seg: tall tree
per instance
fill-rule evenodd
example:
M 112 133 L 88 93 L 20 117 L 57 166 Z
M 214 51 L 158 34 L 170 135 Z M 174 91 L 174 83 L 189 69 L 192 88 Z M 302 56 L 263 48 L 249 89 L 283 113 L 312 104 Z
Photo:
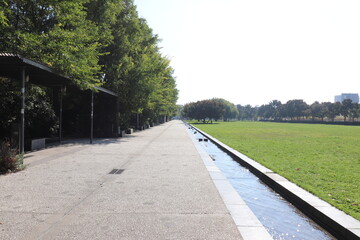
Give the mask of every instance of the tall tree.
M 351 111 L 353 107 L 352 100 L 350 99 L 347 99 L 343 100 L 343 101 L 341 105 L 340 112 L 343 117 L 344 117 L 344 121 L 346 121 L 347 117 L 349 116 Z
M 22 0 L 5 0 L 2 6 L 6 6 L 6 11 L 2 11 L 5 19 L 7 24 L 1 24 L 0 45 L 0 51 L 18 53 L 34 60 L 37 60 L 57 69 L 66 75 L 71 77 L 75 83 L 82 88 L 87 89 L 99 84 L 100 67 L 98 63 L 98 59 L 100 55 L 99 35 L 98 28 L 90 21 L 86 19 L 86 10 L 84 6 L 87 0 L 48 1 L 46 0 L 28 1 Z
M 349 115 L 351 118 L 353 122 L 354 122 L 356 118 L 359 118 L 360 114 L 360 108 L 358 103 L 352 103 L 352 105 Z
M 216 121 L 222 118 L 225 112 L 225 107 L 226 107 L 223 101 L 219 101 L 218 99 L 212 99 L 210 100 L 205 100 L 185 104 L 183 111 L 183 114 L 186 118 L 191 119 L 195 119 L 204 123 L 206 123 L 206 121 L 212 122 L 214 120 Z
M 134 114 L 140 115 L 142 123 L 153 121 L 161 115 L 175 115 L 176 109 L 177 91 L 172 69 L 170 66 L 170 61 L 164 57 L 159 53 L 158 42 L 158 37 L 154 35 L 144 19 L 139 18 L 134 4 L 132 0 L 117 1 L 118 0 L 93 0 L 88 5 L 89 10 L 88 18 L 97 23 L 104 33 L 110 37 L 99 39 L 104 47 L 103 51 L 105 54 L 100 59 L 105 75 L 105 86 L 115 92 L 119 95 L 119 101 L 121 125 L 126 128 L 129 124 L 131 119 Z
M 71 77 L 76 85 L 84 89 L 90 89 L 97 85 L 103 85 L 119 94 L 118 103 L 123 126 L 128 127 L 133 114 L 141 114 L 144 118 L 153 120 L 161 115 L 173 115 L 176 111 L 177 92 L 173 70 L 170 66 L 170 61 L 161 55 L 157 45 L 159 40 L 157 36 L 152 33 L 152 29 L 147 25 L 146 21 L 138 16 L 133 0 L 30 0 L 6 0 L 0 3 L 0 51 L 13 52 L 44 63 L 57 69 L 65 75 Z
M 237 107 L 239 114 L 239 120 L 255 120 L 256 118 L 257 112 L 257 108 L 255 107 L 253 107 L 249 104 L 243 106 L 239 104 L 235 106 Z
M 336 116 L 340 115 L 341 107 L 341 103 L 339 102 L 334 103 L 328 102 L 326 102 L 324 103 L 327 108 L 326 117 L 327 117 L 333 121 L 334 121 Z
M 322 122 L 323 121 L 325 116 L 326 116 L 327 109 L 325 104 L 321 103 L 321 104 L 317 101 L 314 102 L 314 103 L 310 105 L 310 113 L 314 121 L 315 118 L 321 118 Z
M 304 116 L 306 115 L 306 111 L 309 107 L 304 101 L 300 99 L 295 99 L 297 100 L 289 100 L 285 105 L 286 116 L 291 118 L 292 120 L 295 118 L 299 119 L 299 118 Z
M 224 99 L 220 98 L 215 98 L 212 100 L 219 102 L 219 103 L 224 105 L 225 107 L 224 113 L 223 115 L 223 119 L 224 121 L 228 121 L 232 119 L 236 119 L 239 113 L 238 110 L 234 104 Z
M 258 116 L 267 119 L 274 119 L 276 120 L 280 118 L 280 113 L 279 111 L 281 106 L 282 106 L 281 102 L 277 100 L 272 100 L 274 101 L 269 102 L 269 104 L 260 106 L 258 110 Z

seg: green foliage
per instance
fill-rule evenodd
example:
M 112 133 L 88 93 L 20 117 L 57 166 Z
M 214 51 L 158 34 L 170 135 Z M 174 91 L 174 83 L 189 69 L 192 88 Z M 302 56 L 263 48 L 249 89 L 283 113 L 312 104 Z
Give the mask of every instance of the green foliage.
M 25 135 L 29 138 L 42 138 L 46 136 L 51 136 L 58 131 L 59 125 L 57 118 L 51 104 L 47 93 L 45 89 L 35 86 L 31 86 L 27 88 L 26 97 L 25 120 Z
M 264 119 L 268 119 L 272 118 L 276 120 L 278 120 L 279 119 L 281 115 L 280 110 L 282 105 L 280 101 L 276 100 L 274 100 L 269 103 L 270 104 L 264 105 L 263 105 L 258 108 L 257 115 L 266 118 Z
M 352 100 L 348 99 L 345 99 L 342 103 L 340 110 L 341 115 L 344 116 L 344 120 L 346 121 L 346 119 L 350 114 L 350 112 L 353 106 L 352 104 Z
M 6 13 L 8 5 L 7 2 L 4 2 L 0 3 L 0 28 L 5 27 L 6 27 L 10 24 L 8 24 L 8 20 L 6 16 Z
M 356 126 L 345 126 L 301 124 L 270 123 L 258 122 L 221 122 L 220 124 L 212 125 L 199 125 L 198 127 L 233 148 L 257 161 L 333 205 L 345 212 L 360 220 L 360 191 L 359 187 L 360 177 L 360 151 L 359 147 L 360 141 L 360 128 Z
M 320 104 L 320 103 L 316 101 L 310 107 L 310 114 L 314 120 L 315 117 L 320 118 L 323 120 L 326 115 L 327 108 L 325 104 Z
M 0 142 L 0 174 L 16 171 L 20 170 L 24 168 L 23 163 L 23 156 L 21 155 L 17 155 L 17 150 L 11 147 L 11 146 L 10 142 L 6 141 L 2 141 L 4 142 Z
M 28 138 L 33 138 L 49 136 L 55 133 L 58 128 L 58 122 L 49 97 L 45 89 L 35 86 L 28 86 L 26 92 L 25 125 L 25 133 Z M 5 78 L 0 78 L 0 133 L 1 131 L 0 138 L 11 138 L 11 131 L 13 124 L 18 124 L 20 115 L 20 88 L 17 83 L 18 82 Z
M 225 106 L 225 110 L 223 114 L 223 119 L 224 121 L 228 121 L 232 119 L 236 119 L 237 118 L 239 114 L 238 110 L 234 104 L 224 99 L 220 98 L 218 99 L 216 98 L 213 100 L 217 101 Z
M 345 122 L 348 118 L 352 121 L 356 121 L 360 116 L 360 109 L 358 103 L 352 103 L 352 100 L 346 99 L 342 103 L 338 102 L 334 103 L 328 102 L 318 103 L 320 102 L 315 102 L 309 106 L 302 100 L 291 100 L 284 104 L 277 100 L 273 100 L 268 104 L 261 105 L 260 107 L 253 107 L 249 105 L 244 106 L 238 105 L 237 106 L 239 112 L 238 119 L 241 120 L 255 120 L 259 119 L 268 120 L 302 120 L 307 119 L 311 116 L 312 120 L 330 121 L 334 121 L 336 117 L 342 117 Z
M 7 25 L 2 24 L 0 39 L 0 51 L 17 53 L 24 56 L 47 64 L 59 70 L 65 75 L 70 76 L 76 84 L 82 88 L 86 89 L 99 84 L 98 76 L 100 72 L 101 67 L 98 63 L 98 59 L 101 54 L 100 49 L 98 28 L 90 21 L 86 19 L 86 10 L 84 7 L 85 0 L 51 1 L 42 0 L 36 1 L 12 0 L 5 0 L 6 9 L 3 13 L 8 21 Z
M 306 110 L 308 109 L 308 105 L 302 100 L 301 99 L 297 99 L 295 100 L 290 100 L 285 104 L 283 108 L 284 108 L 285 117 L 289 117 L 292 121 L 295 118 L 299 118 L 307 115 Z
M 120 114 L 118 120 L 122 120 L 122 126 L 128 125 L 133 114 L 141 114 L 143 121 L 153 121 L 162 116 L 173 116 L 176 112 L 176 103 L 178 93 L 169 60 L 162 56 L 157 45 L 158 37 L 154 35 L 144 19 L 139 18 L 133 0 L 120 1 L 116 0 L 39 0 L 35 1 L 21 0 L 6 0 L 0 3 L 0 52 L 13 52 L 44 63 L 58 70 L 63 74 L 70 77 L 76 85 L 82 89 L 91 89 L 95 86 L 102 84 L 119 95 L 118 99 Z
M 257 115 L 257 110 L 259 110 L 255 107 L 252 107 L 252 106 L 248 104 L 249 105 L 241 106 L 243 105 L 238 105 L 236 106 L 238 110 L 239 113 L 238 118 L 240 120 L 255 120 Z
M 20 113 L 20 87 L 17 86 L 15 82 L 5 78 L 0 78 L 0 133 L 0 137 L 6 137 L 10 138 L 12 124 L 16 122 L 19 117 Z
M 131 0 L 121 1 L 108 0 L 106 1 L 90 1 L 89 5 L 88 18 L 95 22 L 104 32 L 109 37 L 100 39 L 104 47 L 102 50 L 105 54 L 99 58 L 105 74 L 105 87 L 110 89 L 119 95 L 120 119 L 122 127 L 128 127 L 130 124 L 130 120 L 134 114 L 140 114 L 142 123 L 154 121 L 161 116 L 170 116 L 175 114 L 176 109 L 177 93 L 175 81 L 172 75 L 173 71 L 170 65 L 170 61 L 161 55 L 157 46 L 158 41 L 158 37 L 154 35 L 144 19 L 139 18 L 136 11 L 136 7 Z
M 195 119 L 204 123 L 208 120 L 212 122 L 214 120 L 216 121 L 222 118 L 228 120 L 231 118 L 236 117 L 237 113 L 235 106 L 231 103 L 223 99 L 214 99 L 208 100 L 204 100 L 192 103 L 185 104 L 183 111 L 183 116 L 189 119 Z

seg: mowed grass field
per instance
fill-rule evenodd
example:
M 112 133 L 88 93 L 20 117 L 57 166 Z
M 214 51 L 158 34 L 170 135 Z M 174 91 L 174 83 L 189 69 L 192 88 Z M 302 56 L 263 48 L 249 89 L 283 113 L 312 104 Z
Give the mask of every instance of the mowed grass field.
M 360 127 L 358 126 L 344 126 L 309 124 L 275 123 L 255 122 L 222 122 L 215 124 L 196 124 L 195 126 L 242 153 L 250 157 L 324 200 L 357 219 L 360 220 Z

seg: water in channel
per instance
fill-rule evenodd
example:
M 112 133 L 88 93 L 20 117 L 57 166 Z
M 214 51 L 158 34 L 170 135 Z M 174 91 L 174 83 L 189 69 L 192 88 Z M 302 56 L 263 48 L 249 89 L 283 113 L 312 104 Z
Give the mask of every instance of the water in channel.
M 314 222 L 308 218 L 296 208 L 267 186 L 257 177 L 251 173 L 248 169 L 242 166 L 229 155 L 223 151 L 210 141 L 200 141 L 201 145 L 214 161 L 217 166 L 223 173 L 235 189 L 271 235 L 276 240 L 315 240 L 336 239 L 320 227 Z M 197 132 L 189 130 L 193 133 L 196 139 L 202 139 L 205 137 Z

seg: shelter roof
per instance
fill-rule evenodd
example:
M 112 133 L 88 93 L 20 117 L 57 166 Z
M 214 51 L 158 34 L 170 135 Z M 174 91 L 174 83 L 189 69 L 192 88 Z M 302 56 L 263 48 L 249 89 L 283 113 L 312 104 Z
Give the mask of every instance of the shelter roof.
M 14 79 L 21 79 L 22 68 L 25 66 L 26 74 L 29 78 L 29 82 L 35 84 L 48 87 L 66 86 L 72 84 L 71 78 L 63 75 L 54 69 L 44 64 L 24 57 L 18 54 L 10 53 L 0 53 L 0 76 L 7 77 Z M 114 96 L 118 96 L 117 94 L 111 91 L 101 87 L 96 86 L 94 89 Z
M 66 77 L 59 73 L 54 69 L 47 66 L 43 64 L 29 59 L 17 54 L 9 53 L 0 53 L 0 76 L 8 77 L 14 79 L 20 79 L 23 66 L 26 70 L 26 74 L 29 78 L 30 82 L 36 84 L 49 87 L 69 85 L 71 82 L 70 78 Z

